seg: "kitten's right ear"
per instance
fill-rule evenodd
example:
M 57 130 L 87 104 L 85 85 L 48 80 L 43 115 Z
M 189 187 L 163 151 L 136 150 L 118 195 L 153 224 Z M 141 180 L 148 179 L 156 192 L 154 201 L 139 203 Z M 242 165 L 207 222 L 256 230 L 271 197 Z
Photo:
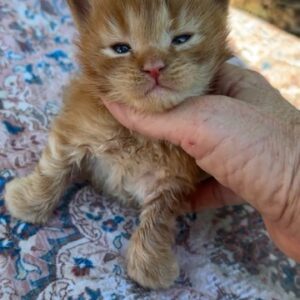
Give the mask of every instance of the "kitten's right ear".
M 92 4 L 91 3 L 92 0 L 67 0 L 69 6 L 72 12 L 73 17 L 75 20 L 79 28 L 83 26 L 90 13 Z

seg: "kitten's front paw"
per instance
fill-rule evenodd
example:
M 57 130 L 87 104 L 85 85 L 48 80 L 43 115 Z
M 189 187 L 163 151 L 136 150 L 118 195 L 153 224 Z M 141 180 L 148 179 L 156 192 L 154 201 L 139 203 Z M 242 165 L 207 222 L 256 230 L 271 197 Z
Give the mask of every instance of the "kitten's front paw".
M 155 245 L 151 245 L 153 248 L 148 249 L 139 237 L 139 231 L 136 231 L 133 236 L 127 254 L 127 270 L 129 277 L 144 287 L 154 289 L 167 288 L 171 286 L 179 275 L 179 268 L 171 247 L 167 247 L 162 251 L 159 250 L 161 245 L 157 245 L 157 249 L 155 249 Z
M 30 176 L 22 178 L 17 178 L 6 184 L 4 198 L 6 206 L 11 215 L 17 218 L 27 222 L 34 223 L 45 223 L 48 219 L 53 210 L 50 211 L 47 202 L 43 202 L 43 199 L 41 199 L 40 195 L 35 194 L 34 189 L 34 181 Z

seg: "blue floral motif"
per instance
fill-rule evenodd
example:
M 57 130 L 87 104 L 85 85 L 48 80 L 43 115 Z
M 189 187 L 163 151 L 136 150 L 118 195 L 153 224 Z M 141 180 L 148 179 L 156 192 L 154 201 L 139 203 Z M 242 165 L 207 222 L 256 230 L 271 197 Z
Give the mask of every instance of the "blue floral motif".
M 3 123 L 5 126 L 8 132 L 13 135 L 16 135 L 24 131 L 24 128 L 19 126 L 15 125 L 8 121 L 3 121 Z
M 4 177 L 0 176 L 0 193 L 2 193 L 4 189 L 6 183 L 6 179 Z M 1 200 L 0 205 L 1 207 L 4 203 L 4 200 Z
M 118 265 L 114 265 L 113 271 L 113 275 L 114 274 L 118 276 L 120 276 L 124 273 L 123 272 L 120 266 Z
M 75 263 L 78 267 L 83 268 L 93 268 L 93 264 L 92 263 L 89 259 L 83 258 L 74 258 Z
M 87 294 L 90 298 L 90 300 L 101 300 L 103 299 L 100 289 L 94 290 L 87 287 L 85 290 Z
M 1 214 L 0 217 L 0 223 L 1 227 L 6 229 L 6 232 L 0 232 L 6 236 L 1 238 L 0 239 L 0 243 L 3 247 L 0 247 L 0 253 L 8 254 L 13 257 L 20 254 L 21 249 L 19 246 L 19 241 L 26 240 L 35 235 L 39 231 L 39 227 L 25 222 L 19 221 L 15 224 L 11 221 L 11 217 L 9 215 Z M 1 199 L 0 205 L 4 205 L 4 201 Z
M 18 239 L 21 240 L 25 240 L 34 235 L 38 232 L 39 228 L 39 226 L 30 224 L 31 223 L 25 223 L 21 221 L 18 221 L 16 225 L 14 226 L 12 230 L 12 234 Z
M 0 239 L 0 253 L 9 253 L 13 248 L 14 250 L 14 243 L 13 241 L 8 235 L 4 234 L 5 236 Z M 1 215 L 0 216 L 0 224 L 2 228 L 7 228 L 10 222 L 10 216 L 8 215 L 3 215 L 5 214 Z M 1 206 L 4 205 L 4 201 L 2 199 L 1 202 Z M 12 254 L 15 255 L 15 253 Z M 3 231 L 2 234 L 4 233 Z
M 117 230 L 118 229 L 118 225 L 124 221 L 124 218 L 120 216 L 117 216 L 112 219 L 107 220 L 103 222 L 101 227 L 104 231 L 109 232 L 113 232 Z
M 47 54 L 46 57 L 50 58 L 55 60 L 60 67 L 61 67 L 64 72 L 69 72 L 73 70 L 74 69 L 74 65 L 73 64 L 70 60 L 68 56 L 64 51 L 60 50 L 56 50 L 52 52 Z
M 109 219 L 111 220 L 104 221 L 102 225 L 102 229 L 107 232 L 112 232 L 116 230 L 117 230 L 118 225 L 113 219 Z
M 113 293 L 110 297 L 111 297 L 110 300 L 121 300 L 125 299 L 125 297 L 121 295 Z
M 92 289 L 88 287 L 86 287 L 84 293 L 80 294 L 77 298 L 72 297 L 72 296 L 67 298 L 67 300 L 102 300 L 104 299 L 100 290 L 101 289 Z
M 96 221 L 100 221 L 102 219 L 102 215 L 98 213 L 92 212 L 88 212 L 87 214 L 86 212 L 86 217 L 92 220 Z
M 86 258 L 79 257 L 79 258 L 76 257 L 72 259 L 75 261 L 75 265 L 72 270 L 73 274 L 78 277 L 78 276 L 82 276 L 89 275 L 90 270 L 94 268 L 92 261 Z
M 182 216 L 177 218 L 177 228 L 178 232 L 176 237 L 176 241 L 178 244 L 182 244 L 186 243 L 189 237 L 190 227 L 191 226 L 190 224 L 194 222 L 197 218 L 198 217 L 194 214 L 188 214 L 184 217 Z
M 33 65 L 31 64 L 29 64 L 25 66 L 25 70 L 24 75 L 25 81 L 30 84 L 37 84 L 41 85 L 43 83 L 40 77 L 34 73 L 33 69 Z

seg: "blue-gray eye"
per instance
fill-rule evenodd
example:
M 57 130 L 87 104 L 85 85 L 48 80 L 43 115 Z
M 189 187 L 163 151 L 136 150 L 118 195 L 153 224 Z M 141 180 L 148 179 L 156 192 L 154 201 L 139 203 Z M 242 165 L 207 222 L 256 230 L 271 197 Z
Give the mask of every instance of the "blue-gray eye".
M 123 44 L 120 43 L 116 44 L 110 47 L 118 54 L 125 54 L 131 51 L 131 49 L 130 45 L 126 44 Z
M 175 45 L 179 45 L 183 44 L 187 42 L 191 39 L 192 35 L 190 34 L 182 34 L 184 35 L 179 35 L 173 38 L 175 39 L 172 40 L 172 44 Z

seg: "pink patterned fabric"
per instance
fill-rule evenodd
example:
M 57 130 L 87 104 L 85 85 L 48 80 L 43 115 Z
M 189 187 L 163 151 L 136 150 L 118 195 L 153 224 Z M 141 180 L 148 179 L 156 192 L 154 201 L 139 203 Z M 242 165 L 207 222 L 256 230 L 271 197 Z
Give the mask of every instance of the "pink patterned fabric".
M 52 120 L 60 108 L 63 88 L 77 68 L 74 62 L 74 48 L 72 44 L 74 29 L 68 10 L 63 0 L 0 0 L 0 7 L 0 292 L 0 299 L 6 300 L 59 299 L 115 299 L 296 299 L 300 298 L 300 266 L 279 252 L 269 239 L 259 215 L 251 208 L 246 206 L 210 211 L 197 215 L 189 215 L 179 218 L 177 224 L 176 253 L 180 262 L 181 274 L 172 288 L 162 291 L 149 291 L 138 286 L 127 277 L 124 258 L 129 239 L 138 222 L 138 212 L 133 208 L 124 208 L 111 199 L 95 193 L 89 186 L 74 184 L 66 193 L 50 221 L 44 226 L 36 226 L 12 218 L 5 209 L 3 195 L 5 183 L 15 176 L 27 175 L 36 164 L 47 138 L 48 130 Z M 259 52 L 268 38 L 268 46 L 274 43 L 271 29 L 266 29 L 245 15 L 233 10 L 233 39 L 243 58 L 255 57 L 254 65 L 277 83 L 273 70 L 279 70 L 283 64 L 276 65 L 276 56 L 281 55 L 282 61 L 292 64 L 291 49 L 282 47 L 280 54 Z M 293 75 L 286 66 L 284 78 L 293 78 L 290 89 L 286 82 L 282 90 L 293 98 L 298 92 L 300 72 L 296 64 L 291 68 Z M 260 38 L 256 39 L 259 34 L 256 25 L 263 31 L 264 41 Z M 295 48 L 299 47 L 299 42 L 292 40 Z

